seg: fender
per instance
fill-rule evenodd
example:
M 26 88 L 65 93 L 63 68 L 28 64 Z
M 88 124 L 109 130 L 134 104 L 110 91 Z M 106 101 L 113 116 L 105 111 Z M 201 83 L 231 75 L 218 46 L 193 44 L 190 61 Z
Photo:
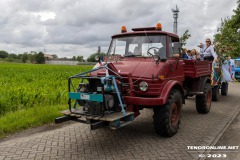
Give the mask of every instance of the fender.
M 185 104 L 184 91 L 182 85 L 177 81 L 173 80 L 169 80 L 165 85 L 163 88 L 162 92 L 161 93 L 160 97 L 163 98 L 163 104 L 166 104 L 168 99 L 169 94 L 170 92 L 173 88 L 179 90 L 182 96 L 182 100 L 183 104 Z
M 211 80 L 210 76 L 206 76 L 202 78 L 201 81 L 201 85 L 200 83 L 201 87 L 200 89 L 201 89 L 202 92 L 204 89 L 204 87 L 206 83 L 207 83 L 211 84 Z

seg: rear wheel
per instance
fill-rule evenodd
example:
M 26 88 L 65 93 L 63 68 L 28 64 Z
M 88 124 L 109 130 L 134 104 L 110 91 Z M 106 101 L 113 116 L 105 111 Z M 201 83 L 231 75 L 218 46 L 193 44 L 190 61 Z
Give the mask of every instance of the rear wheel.
M 228 92 L 228 83 L 227 82 L 223 82 L 221 88 L 221 95 L 226 96 Z
M 212 93 L 211 85 L 208 83 L 206 83 L 204 87 L 204 94 L 202 95 L 197 95 L 196 98 L 196 109 L 198 113 L 205 114 L 209 112 L 211 107 Z
M 154 119 L 153 123 L 155 131 L 160 135 L 164 137 L 170 137 L 174 135 L 177 131 L 179 127 L 181 113 L 182 103 L 182 98 L 180 92 L 177 90 L 173 89 L 170 93 L 168 98 L 168 102 L 165 105 L 156 107 L 153 108 L 154 112 L 153 121 Z
M 212 90 L 212 100 L 214 101 L 218 101 L 219 93 L 219 86 L 217 85 L 213 87 Z

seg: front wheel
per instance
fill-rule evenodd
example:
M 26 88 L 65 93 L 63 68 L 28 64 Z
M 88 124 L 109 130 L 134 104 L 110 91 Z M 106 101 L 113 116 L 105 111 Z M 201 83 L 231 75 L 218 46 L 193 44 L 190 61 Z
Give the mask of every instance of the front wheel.
M 204 87 L 204 94 L 202 95 L 197 95 L 196 98 L 196 109 L 198 113 L 205 114 L 209 112 L 211 107 L 212 96 L 212 92 L 211 85 L 208 83 L 206 83 Z
M 182 104 L 182 98 L 180 92 L 177 90 L 173 89 L 170 93 L 168 98 L 168 102 L 165 105 L 156 107 L 153 108 L 154 112 L 153 119 L 154 120 L 153 123 L 155 131 L 161 136 L 166 137 L 170 137 L 177 133 L 177 129 L 178 131 L 180 121 Z

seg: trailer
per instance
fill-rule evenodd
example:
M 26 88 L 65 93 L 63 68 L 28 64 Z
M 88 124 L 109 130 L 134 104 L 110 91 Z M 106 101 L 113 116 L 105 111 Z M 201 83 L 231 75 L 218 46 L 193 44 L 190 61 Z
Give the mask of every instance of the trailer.
M 140 110 L 147 108 L 152 108 L 154 113 L 153 118 L 153 123 L 156 133 L 165 137 L 170 137 L 176 134 L 180 124 L 182 107 L 185 102 L 185 95 L 196 95 L 196 109 L 198 113 L 205 114 L 209 112 L 211 108 L 212 93 L 211 82 L 211 62 L 207 61 L 193 60 L 185 60 L 179 57 L 181 45 L 179 38 L 176 34 L 163 31 L 160 22 L 155 27 L 133 28 L 132 32 L 128 32 L 125 26 L 122 27 L 120 34 L 113 35 L 107 55 L 103 58 L 96 56 L 98 62 L 92 70 L 69 77 L 68 82 L 68 94 L 69 98 L 68 105 L 68 109 L 63 111 L 64 116 L 55 119 L 56 123 L 72 120 L 89 124 L 92 130 L 103 127 L 108 127 L 112 129 L 117 129 L 130 123 L 140 115 Z
M 229 61 L 228 57 L 224 57 L 220 56 L 218 61 L 217 62 L 213 62 L 212 65 L 211 69 L 212 71 L 211 79 L 212 91 L 212 101 L 218 101 L 220 93 L 221 93 L 222 96 L 227 96 L 228 92 L 228 82 L 236 80 L 235 79 L 233 74 L 232 76 L 231 70 L 230 59 Z

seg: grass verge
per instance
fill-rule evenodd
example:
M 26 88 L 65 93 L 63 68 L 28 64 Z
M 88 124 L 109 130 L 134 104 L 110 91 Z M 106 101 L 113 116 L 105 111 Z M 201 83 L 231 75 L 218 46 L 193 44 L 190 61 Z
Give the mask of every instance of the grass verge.
M 8 113 L 0 117 L 0 139 L 10 134 L 18 132 L 25 129 L 42 125 L 50 122 L 54 122 L 54 118 L 58 117 L 63 115 L 59 112 L 62 110 L 68 109 L 66 105 L 56 105 L 54 106 L 47 106 L 35 107 L 27 109 L 24 109 Z

